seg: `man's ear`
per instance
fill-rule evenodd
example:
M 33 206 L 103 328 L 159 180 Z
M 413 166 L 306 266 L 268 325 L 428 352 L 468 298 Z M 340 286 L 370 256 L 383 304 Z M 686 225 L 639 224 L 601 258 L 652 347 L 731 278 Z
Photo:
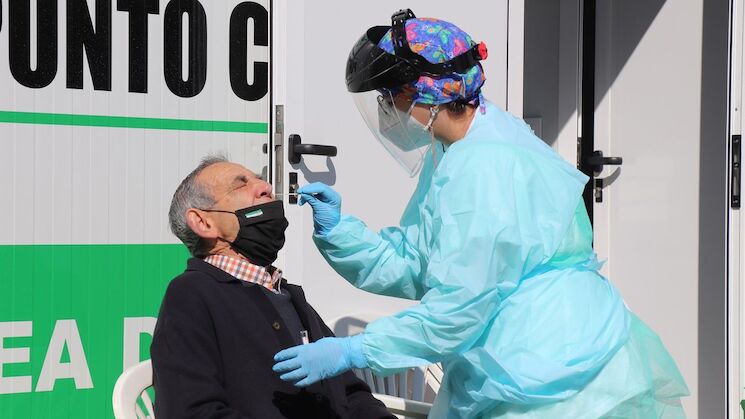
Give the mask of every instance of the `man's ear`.
M 207 239 L 216 239 L 218 236 L 218 232 L 216 226 L 212 221 L 209 216 L 193 208 L 186 211 L 186 220 L 187 224 L 193 232 L 202 238 Z

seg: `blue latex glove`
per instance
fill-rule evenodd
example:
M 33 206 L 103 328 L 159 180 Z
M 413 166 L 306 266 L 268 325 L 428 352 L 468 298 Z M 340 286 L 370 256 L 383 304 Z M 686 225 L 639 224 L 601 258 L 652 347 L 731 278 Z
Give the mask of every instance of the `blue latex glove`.
M 305 387 L 324 379 L 336 376 L 354 368 L 366 368 L 368 363 L 362 351 L 363 334 L 359 334 L 354 336 L 341 338 L 331 337 L 324 338 L 309 344 L 292 347 L 279 352 L 274 356 L 275 364 L 272 370 L 281 374 L 280 379 L 293 383 L 297 387 Z
M 319 235 L 326 235 L 339 223 L 341 214 L 341 196 L 329 186 L 319 182 L 315 182 L 300 188 L 296 191 L 300 195 L 298 203 L 302 206 L 307 202 L 311 205 L 313 212 L 314 225 L 315 233 Z

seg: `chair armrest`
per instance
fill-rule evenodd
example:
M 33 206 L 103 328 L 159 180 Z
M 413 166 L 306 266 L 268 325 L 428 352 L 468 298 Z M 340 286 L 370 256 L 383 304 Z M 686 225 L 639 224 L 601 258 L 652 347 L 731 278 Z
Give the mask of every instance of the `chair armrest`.
M 431 404 L 383 394 L 373 393 L 373 396 L 385 404 L 386 407 L 395 415 L 406 418 L 419 419 L 426 419 L 432 406 Z

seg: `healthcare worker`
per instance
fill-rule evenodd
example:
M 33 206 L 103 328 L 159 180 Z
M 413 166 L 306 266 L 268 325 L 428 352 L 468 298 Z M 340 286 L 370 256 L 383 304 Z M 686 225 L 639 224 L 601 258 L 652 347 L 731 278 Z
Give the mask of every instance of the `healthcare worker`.
M 284 379 L 302 387 L 353 368 L 370 368 L 381 376 L 441 361 L 445 375 L 429 417 L 438 418 L 632 418 L 684 417 L 679 398 L 689 393 L 678 369 L 656 334 L 628 310 L 615 287 L 597 271 L 601 267 L 592 248 L 592 230 L 581 194 L 588 178 L 564 161 L 521 121 L 484 100 L 481 91 L 485 78 L 480 61 L 487 57 L 487 49 L 451 23 L 434 19 L 418 19 L 408 10 L 393 15 L 392 26 L 371 27 L 353 47 L 347 65 L 347 86 L 372 133 L 412 176 L 421 170 L 417 187 L 398 226 L 373 233 L 359 218 L 341 214 L 341 196 L 326 185 L 315 183 L 300 189 L 301 199 L 313 207 L 315 244 L 332 267 L 355 287 L 378 294 L 422 301 L 417 305 L 369 324 L 361 334 L 344 338 L 326 338 L 277 353 L 274 368 Z

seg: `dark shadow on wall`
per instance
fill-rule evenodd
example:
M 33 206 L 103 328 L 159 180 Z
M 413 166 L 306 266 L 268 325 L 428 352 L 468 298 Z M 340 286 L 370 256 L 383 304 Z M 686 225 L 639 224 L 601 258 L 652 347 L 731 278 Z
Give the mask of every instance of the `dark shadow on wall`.
M 326 157 L 325 160 L 327 170 L 323 171 L 313 171 L 305 164 L 305 158 L 304 156 L 299 164 L 293 164 L 292 168 L 301 172 L 308 183 L 321 182 L 332 186 L 336 184 L 336 169 L 332 158 Z
M 699 249 L 698 328 L 699 332 L 698 365 L 699 380 L 697 389 L 699 395 L 698 418 L 724 418 L 727 414 L 726 370 L 727 348 L 726 344 L 727 306 L 727 217 L 728 213 L 727 168 L 728 126 L 727 106 L 728 96 L 728 0 L 704 0 L 703 22 L 701 105 L 699 215 Z
M 552 144 L 557 140 L 559 132 L 576 110 L 559 106 L 559 61 L 561 22 L 561 15 L 567 16 L 567 12 L 560 9 L 565 7 L 578 8 L 576 1 L 544 0 L 525 0 L 524 94 L 524 107 L 523 111 L 525 116 L 540 116 L 542 120 L 542 137 L 548 144 Z M 597 7 L 611 7 L 613 17 L 610 24 L 624 29 L 614 31 L 614 51 L 611 66 L 613 72 L 605 83 L 596 83 L 595 87 L 597 103 L 602 99 L 649 28 L 664 4 L 666 0 L 596 0 Z M 599 23 L 597 31 L 608 31 Z M 581 22 L 578 18 L 574 24 Z M 598 44 L 596 48 L 603 47 Z
M 524 73 L 523 114 L 527 117 L 541 117 L 541 136 L 549 145 L 557 140 L 559 129 L 558 121 L 559 87 L 559 42 L 560 20 L 560 1 L 554 0 L 525 0 Z

